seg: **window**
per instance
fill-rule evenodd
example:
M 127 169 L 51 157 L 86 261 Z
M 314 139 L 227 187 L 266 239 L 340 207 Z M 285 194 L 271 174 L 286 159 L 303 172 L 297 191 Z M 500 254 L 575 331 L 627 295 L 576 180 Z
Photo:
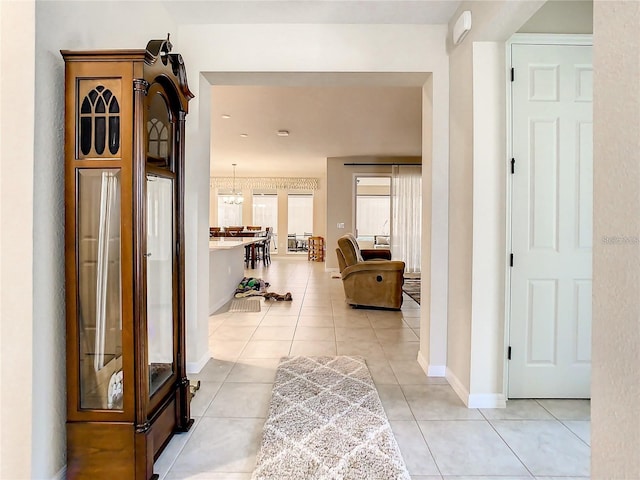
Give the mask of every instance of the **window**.
M 218 225 L 223 226 L 236 226 L 243 225 L 242 218 L 242 204 L 229 204 L 224 202 L 225 197 L 231 194 L 230 190 L 229 192 L 220 192 L 218 195 Z
M 391 201 L 390 196 L 391 177 L 357 177 L 356 182 L 356 225 L 357 239 L 363 248 L 380 247 L 389 247 Z
M 273 239 L 272 245 L 277 249 L 277 235 L 278 213 L 278 199 L 276 191 L 265 191 L 255 190 L 253 193 L 253 224 L 264 228 L 268 227 L 272 227 L 273 229 L 272 233 Z
M 287 252 L 307 252 L 307 238 L 313 234 L 313 193 L 290 193 L 288 196 L 288 225 L 287 248 Z

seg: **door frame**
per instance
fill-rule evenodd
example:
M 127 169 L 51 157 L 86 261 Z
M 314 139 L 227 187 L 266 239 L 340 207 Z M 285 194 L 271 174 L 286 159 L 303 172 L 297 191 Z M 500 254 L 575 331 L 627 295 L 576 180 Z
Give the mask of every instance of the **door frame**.
M 512 45 L 556 45 L 579 46 L 593 46 L 593 34 L 515 34 L 505 43 L 505 68 L 506 120 L 505 124 L 506 130 L 506 151 L 507 155 L 505 159 L 506 165 L 510 166 L 510 162 L 513 157 L 512 94 L 511 69 Z M 508 356 L 511 322 L 511 267 L 508 260 L 505 264 L 505 289 L 504 296 L 505 300 L 504 311 L 504 347 L 503 390 L 505 394 L 505 400 L 509 400 L 509 361 Z M 508 166 L 505 170 L 506 175 L 505 184 L 505 243 L 506 247 L 505 258 L 509 258 L 512 251 L 512 228 L 511 221 L 512 215 L 513 181 L 511 170 Z

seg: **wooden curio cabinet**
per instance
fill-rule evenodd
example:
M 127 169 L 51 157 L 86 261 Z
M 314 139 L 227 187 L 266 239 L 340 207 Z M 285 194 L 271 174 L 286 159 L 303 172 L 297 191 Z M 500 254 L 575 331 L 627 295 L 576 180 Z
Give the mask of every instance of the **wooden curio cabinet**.
M 185 350 L 183 221 L 185 117 L 191 97 L 181 56 L 172 52 L 169 40 L 150 40 L 145 50 L 61 51 L 65 64 L 65 211 L 67 367 L 67 473 L 69 479 L 125 479 L 146 480 L 156 478 L 152 464 L 174 433 L 188 430 L 194 421 L 190 418 L 190 393 L 185 364 Z

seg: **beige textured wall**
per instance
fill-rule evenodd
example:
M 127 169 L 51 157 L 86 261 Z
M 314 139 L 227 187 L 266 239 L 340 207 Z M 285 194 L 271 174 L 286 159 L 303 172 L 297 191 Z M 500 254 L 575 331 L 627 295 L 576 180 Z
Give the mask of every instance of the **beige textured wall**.
M 325 265 L 327 269 L 338 269 L 338 265 L 335 250 L 338 238 L 346 233 L 353 233 L 355 228 L 353 218 L 355 189 L 354 176 L 358 174 L 391 174 L 391 166 L 345 166 L 344 163 L 389 163 L 396 162 L 421 164 L 422 159 L 418 157 L 383 157 L 355 156 L 353 157 L 336 157 L 328 158 L 327 162 L 326 231 L 326 247 L 327 251 Z M 344 228 L 338 228 L 337 223 L 344 223 Z
M 593 0 L 550 0 L 535 13 L 518 31 L 520 33 L 553 33 L 576 34 L 589 34 L 593 32 Z
M 594 6 L 594 216 L 593 281 L 593 354 L 591 418 L 592 479 L 640 479 L 640 456 L 637 449 L 640 441 L 640 127 L 640 1 L 619 2 L 595 1 Z
M 327 184 L 326 175 L 319 178 L 319 189 L 314 192 L 314 200 L 313 207 L 314 211 L 313 218 L 313 232 L 315 236 L 322 236 L 326 241 L 327 215 L 326 209 L 327 203 Z
M 474 121 L 473 94 L 484 95 L 483 91 L 473 91 L 473 41 L 504 42 L 543 5 L 542 1 L 515 2 L 506 0 L 480 2 L 468 1 L 463 3 L 449 25 L 450 32 L 461 11 L 468 10 L 472 12 L 472 30 L 458 47 L 451 45 L 451 36 L 447 37 L 450 56 L 450 102 L 449 241 L 449 276 L 447 358 L 447 378 L 463 401 L 468 402 L 470 393 L 474 393 L 471 387 L 471 358 L 473 321 L 482 320 L 483 312 L 477 309 L 472 313 L 472 295 L 479 293 L 472 290 L 473 213 Z M 490 342 L 502 341 L 495 329 L 486 331 Z M 475 335 L 472 342 L 484 342 L 482 335 Z M 485 386 L 487 382 L 478 378 L 473 384 Z M 485 371 L 478 369 L 473 375 L 485 375 Z M 501 269 L 502 265 L 496 265 L 494 269 Z M 499 393 L 482 391 L 481 393 Z
M 453 374 L 468 392 L 470 385 L 471 321 L 471 295 L 472 237 L 473 196 L 472 173 L 473 149 L 472 70 L 472 42 L 466 41 L 450 56 L 450 112 L 451 120 L 450 124 L 449 221 L 449 272 L 447 368 L 449 375 Z
M 31 183 L 33 187 L 33 267 L 28 266 L 24 272 L 33 270 L 33 351 L 38 353 L 33 356 L 33 409 L 32 478 L 46 479 L 58 474 L 65 465 L 66 445 L 65 427 L 66 413 L 65 354 L 64 245 L 64 177 L 63 158 L 64 64 L 59 49 L 144 48 L 151 38 L 165 37 L 167 32 L 172 32 L 171 38 L 177 52 L 183 53 L 173 20 L 163 8 L 150 8 L 147 2 L 51 1 L 37 1 L 36 6 L 36 57 L 34 62 L 36 71 L 35 102 L 35 167 Z M 22 391 L 31 391 L 23 380 L 17 384 Z M 20 89 L 23 103 L 27 97 L 24 84 Z M 96 28 L 97 24 L 118 26 L 118 28 Z M 197 84 L 197 78 L 189 77 L 190 85 Z M 194 209 L 188 204 L 186 210 L 189 216 Z M 187 125 L 192 120 L 191 113 L 187 118 Z M 26 112 L 26 103 L 19 107 Z M 204 267 L 208 268 L 208 258 Z M 24 47 L 18 46 L 16 52 Z
M 32 396 L 33 308 L 33 200 L 34 98 L 33 93 L 35 78 L 35 1 L 0 2 L 0 125 L 0 368 L 0 479 L 32 479 Z
M 507 167 L 504 137 L 506 130 L 505 65 L 504 42 L 474 42 L 473 47 L 473 107 L 474 111 L 473 164 L 473 200 L 472 301 L 471 365 L 470 404 L 489 407 L 500 407 L 504 405 L 503 377 L 505 358 L 504 331 L 506 249 L 505 210 Z

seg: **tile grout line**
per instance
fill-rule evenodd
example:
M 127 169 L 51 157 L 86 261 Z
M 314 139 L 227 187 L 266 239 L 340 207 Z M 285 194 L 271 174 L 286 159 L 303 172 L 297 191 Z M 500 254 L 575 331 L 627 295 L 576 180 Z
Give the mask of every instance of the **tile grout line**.
M 400 391 L 405 402 L 406 403 L 413 418 L 413 420 L 418 429 L 418 430 L 426 445 L 433 462 L 441 478 L 445 478 L 436 460 L 430 445 L 418 423 L 418 421 L 415 416 L 415 414 L 405 394 L 404 390 L 400 384 L 399 385 Z M 395 372 L 391 366 L 390 367 L 395 377 Z
M 194 418 L 194 423 L 187 433 L 188 435 L 184 442 L 184 443 L 175 455 L 165 471 L 163 476 L 157 480 L 163 480 L 170 474 L 173 467 L 177 461 L 180 455 L 183 451 L 188 443 L 193 433 L 200 423 L 202 416 L 199 416 L 197 422 Z
M 533 473 L 520 457 L 498 431 L 492 423 L 485 416 L 485 420 L 490 427 L 498 436 L 504 443 L 531 476 L 534 480 L 536 477 Z
M 346 311 L 339 309 L 340 305 L 335 301 L 339 299 L 338 293 L 334 292 L 333 287 L 329 288 L 329 284 L 323 281 L 322 277 L 318 273 L 317 269 L 311 267 L 306 273 L 306 281 L 303 292 L 299 294 L 301 299 L 300 305 L 295 314 L 294 335 L 291 339 L 289 347 L 289 352 L 291 353 L 295 334 L 298 330 L 305 305 L 305 300 L 316 303 L 320 300 L 322 295 L 308 300 L 307 293 L 312 291 L 314 285 L 317 286 L 324 296 L 325 291 L 330 299 L 330 316 L 333 328 L 333 342 L 335 346 L 337 355 L 337 344 L 338 342 L 335 317 L 340 313 L 344 318 Z M 414 385 L 419 386 L 425 386 L 421 383 L 413 384 L 401 384 L 395 371 L 391 366 L 391 362 L 388 357 L 389 353 L 385 349 L 377 334 L 377 330 L 373 327 L 372 318 L 365 312 L 364 316 L 367 320 L 369 327 L 373 329 L 376 336 L 377 344 L 383 351 L 383 355 L 380 359 L 376 356 L 370 360 L 380 360 L 384 359 L 386 364 L 391 370 L 392 376 L 397 382 L 397 384 L 388 384 L 399 386 L 402 393 L 402 397 L 409 408 L 414 424 L 418 426 L 422 437 L 439 474 L 438 478 L 444 478 L 439 466 L 436 461 L 430 446 L 425 437 L 424 433 L 419 427 L 414 410 L 408 402 L 404 388 Z M 294 313 L 290 310 L 283 310 L 277 313 L 275 307 L 269 306 L 255 328 L 249 339 L 245 343 L 237 357 L 229 361 L 233 362 L 234 366 L 227 372 L 222 381 L 222 385 L 232 383 L 228 381 L 231 373 L 237 364 L 243 360 L 241 356 L 246 349 L 248 344 L 254 337 L 258 327 L 261 326 L 267 317 L 267 313 L 271 313 L 278 316 L 283 314 Z M 533 475 L 529 469 L 505 440 L 498 432 L 496 428 L 482 411 L 478 409 L 481 415 L 477 421 L 483 421 L 488 423 L 498 436 L 525 468 L 529 475 Z M 400 359 L 405 356 L 405 351 L 401 348 L 395 348 L 395 346 L 401 346 L 405 347 L 407 342 L 396 342 L 388 344 L 392 347 L 391 357 Z M 295 265 L 291 270 L 291 274 L 289 278 L 293 277 L 296 282 L 296 288 L 301 285 L 300 278 L 304 262 L 301 261 L 299 265 Z M 571 431 L 573 435 L 578 436 L 562 420 L 554 415 L 547 409 L 543 405 L 543 409 L 549 413 L 553 419 L 562 423 L 564 427 Z M 174 459 L 169 468 L 162 478 L 166 477 L 184 449 L 184 444 Z M 403 315 L 402 320 L 402 327 L 411 329 L 415 333 Z M 326 308 L 322 305 L 309 305 L 308 308 L 319 307 Z M 242 419 L 250 418 L 261 419 L 264 417 L 236 417 Z M 218 390 L 211 400 L 212 403 L 218 395 L 220 390 Z M 271 273 L 278 273 L 281 271 L 271 269 Z M 237 418 L 235 417 L 208 417 L 211 418 Z M 438 387 L 438 384 L 428 384 L 426 385 Z M 439 420 L 423 420 L 429 422 L 436 422 Z M 252 383 L 270 383 L 268 382 L 249 382 Z M 379 385 L 374 382 L 377 391 Z M 283 267 L 282 271 L 289 271 Z M 586 444 L 580 437 L 578 437 L 582 442 Z M 381 321 L 385 319 L 380 318 Z

